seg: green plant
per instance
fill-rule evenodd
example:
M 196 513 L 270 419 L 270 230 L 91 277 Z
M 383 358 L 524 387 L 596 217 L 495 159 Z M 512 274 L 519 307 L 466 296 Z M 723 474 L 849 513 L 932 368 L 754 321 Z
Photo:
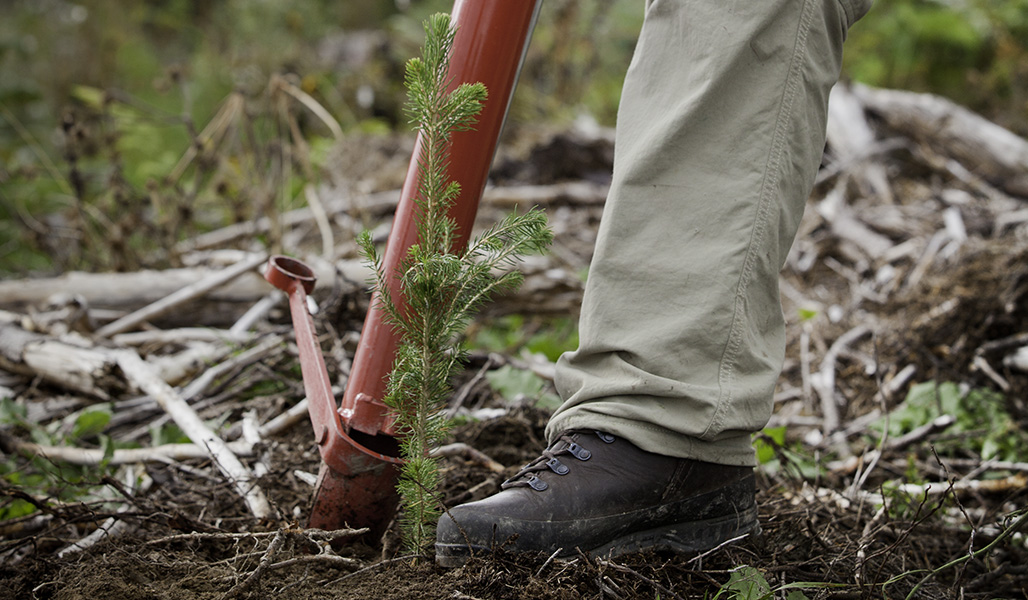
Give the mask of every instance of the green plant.
M 449 93 L 448 56 L 455 32 L 447 14 L 435 14 L 425 22 L 426 39 L 421 58 L 410 59 L 407 66 L 408 114 L 421 136 L 415 218 L 418 234 L 417 242 L 408 249 L 395 274 L 386 271 L 369 232 L 363 232 L 358 241 L 364 255 L 374 270 L 373 284 L 388 322 L 399 332 L 401 340 L 388 383 L 385 402 L 395 410 L 401 438 L 401 453 L 405 460 L 398 486 L 404 508 L 402 522 L 407 548 L 418 554 L 434 537 L 433 529 L 440 510 L 434 494 L 438 484 L 438 466 L 428 450 L 442 439 L 448 427 L 440 411 L 450 395 L 449 376 L 466 357 L 459 341 L 475 310 L 495 292 L 519 286 L 523 276 L 512 268 L 523 254 L 542 250 L 553 240 L 542 211 L 510 215 L 456 254 L 457 226 L 447 213 L 460 191 L 460 183 L 449 180 L 447 169 L 450 134 L 470 128 L 487 93 L 483 84 L 461 84 Z M 389 287 L 395 276 L 402 297 L 393 297 Z
M 876 3 L 868 15 L 854 26 L 850 33 L 844 57 L 844 72 L 853 79 L 876 86 L 932 92 L 946 96 L 984 114 L 1023 135 L 1025 127 L 1028 63 L 1028 0 L 891 0 Z
M 521 396 L 533 399 L 536 406 L 552 411 L 559 407 L 561 399 L 555 394 L 546 392 L 546 383 L 540 376 L 529 370 L 517 369 L 507 364 L 497 369 L 487 372 L 485 376 L 491 387 L 504 398 L 511 399 Z
M 994 459 L 1017 462 L 1027 459 L 1028 433 L 1021 430 L 1006 411 L 1003 396 L 998 392 L 981 388 L 963 390 L 956 383 L 928 381 L 912 386 L 903 402 L 891 411 L 887 422 L 884 417 L 872 425 L 872 429 L 882 432 L 887 430 L 890 437 L 898 437 L 942 415 L 949 415 L 955 418 L 953 425 L 946 430 L 947 436 L 934 441 L 933 445 L 940 455 L 951 456 L 974 452 L 984 460 Z
M 816 480 L 825 473 L 821 463 L 816 457 L 810 455 L 810 450 L 799 442 L 787 443 L 786 436 L 786 428 L 782 426 L 765 429 L 753 435 L 752 440 L 758 462 L 762 470 L 772 474 L 784 471 L 791 471 L 801 479 L 812 481 Z
M 23 457 L 13 452 L 0 461 L 0 487 L 11 487 L 31 496 L 59 502 L 87 501 L 95 498 L 104 487 L 100 480 L 113 471 L 106 462 L 94 467 L 54 462 L 42 456 Z M 101 432 L 112 416 L 107 405 L 95 405 L 44 426 L 28 421 L 25 406 L 9 398 L 0 398 L 0 427 L 25 430 L 34 443 L 50 446 L 99 446 L 109 459 L 116 447 L 127 447 L 127 444 L 118 444 Z M 0 503 L 0 521 L 19 517 L 38 511 L 37 506 L 21 497 L 13 496 Z
M 808 600 L 808 597 L 800 590 L 807 589 L 840 588 L 844 585 L 819 582 L 796 582 L 783 585 L 773 588 L 761 572 L 756 568 L 746 565 L 742 565 L 733 570 L 728 581 L 719 590 L 712 599 L 715 600 L 724 596 L 729 600 L 770 600 L 774 598 L 782 597 L 786 600 Z
M 578 345 L 577 320 L 569 317 L 546 317 L 512 314 L 473 325 L 468 332 L 469 346 L 499 353 L 516 354 L 522 351 L 543 355 L 553 363 L 566 351 L 574 350 Z

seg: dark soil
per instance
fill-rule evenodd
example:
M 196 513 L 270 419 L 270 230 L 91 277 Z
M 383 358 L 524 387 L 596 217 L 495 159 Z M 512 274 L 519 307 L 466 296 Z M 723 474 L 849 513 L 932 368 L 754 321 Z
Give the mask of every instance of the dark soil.
M 942 526 L 930 515 L 941 507 L 933 501 L 896 508 L 883 516 L 874 506 L 845 502 L 839 494 L 817 494 L 812 484 L 794 478 L 762 476 L 759 497 L 762 534 L 703 555 L 632 554 L 611 559 L 582 555 L 569 561 L 548 561 L 546 556 L 514 556 L 501 549 L 451 570 L 401 556 L 395 530 L 387 533 L 382 547 L 373 541 L 344 544 L 338 554 L 356 559 L 356 565 L 343 568 L 311 562 L 270 570 L 241 598 L 510 598 L 711 598 L 741 564 L 756 568 L 771 585 L 796 584 L 811 598 L 901 598 L 931 569 L 965 554 L 972 540 L 979 549 L 993 537 L 983 533 L 973 541 L 968 532 Z M 0 597 L 53 599 L 222 598 L 256 569 L 269 538 L 202 538 L 161 542 L 162 538 L 188 532 L 276 531 L 289 523 L 259 524 L 246 517 L 245 508 L 225 486 L 163 468 L 150 471 L 159 484 L 121 519 L 138 527 L 133 534 L 109 540 L 86 551 L 61 560 L 45 550 L 56 545 L 49 537 L 68 535 L 66 526 L 24 540 L 37 550 L 20 564 L 0 566 Z M 1028 550 L 1009 545 L 985 560 L 972 560 L 937 577 L 921 588 L 920 598 L 968 597 L 1024 597 Z M 461 427 L 454 436 L 511 465 L 510 473 L 541 450 L 545 414 L 528 408 L 499 419 Z M 271 443 L 274 471 L 261 482 L 284 514 L 303 514 L 310 488 L 290 475 L 293 468 L 315 469 L 317 460 L 301 426 L 292 437 Z M 445 497 L 450 505 L 494 492 L 500 477 L 462 460 L 449 460 L 445 467 Z M 1023 491 L 976 498 L 969 502 L 984 506 L 1023 505 L 1028 494 Z M 310 557 L 317 549 L 297 543 L 278 554 L 282 558 Z M 85 534 L 95 521 L 81 522 L 74 530 Z M 299 542 L 303 531 L 294 529 Z

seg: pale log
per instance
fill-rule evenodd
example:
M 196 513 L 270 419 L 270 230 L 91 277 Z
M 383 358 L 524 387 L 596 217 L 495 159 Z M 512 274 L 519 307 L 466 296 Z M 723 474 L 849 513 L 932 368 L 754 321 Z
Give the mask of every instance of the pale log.
M 244 500 L 254 516 L 259 519 L 271 518 L 276 514 L 261 489 L 256 483 L 253 473 L 236 456 L 226 442 L 216 435 L 200 418 L 177 392 L 157 377 L 152 368 L 133 351 L 121 350 L 112 353 L 127 378 L 136 386 L 156 400 L 188 437 L 197 445 L 207 450 L 212 459 L 227 477 Z
M 1028 196 L 1028 141 L 983 117 L 940 96 L 905 91 L 881 89 L 854 84 L 853 92 L 866 108 L 881 117 L 890 128 L 932 147 L 935 151 L 957 160 L 968 169 L 1009 193 L 1023 197 Z
M 0 367 L 8 371 L 42 379 L 48 382 L 70 390 L 78 391 L 103 400 L 110 400 L 110 391 L 124 388 L 121 378 L 117 374 L 116 363 L 108 354 L 90 347 L 84 340 L 78 345 L 26 330 L 12 323 L 0 323 Z

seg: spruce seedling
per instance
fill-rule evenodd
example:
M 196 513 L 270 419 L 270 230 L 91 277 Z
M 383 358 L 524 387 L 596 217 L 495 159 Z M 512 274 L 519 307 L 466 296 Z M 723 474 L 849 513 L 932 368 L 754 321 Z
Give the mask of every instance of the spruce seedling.
M 514 268 L 524 254 L 543 251 L 553 239 L 544 214 L 538 210 L 512 214 L 473 240 L 465 249 L 455 249 L 459 231 L 448 210 L 460 193 L 460 184 L 448 178 L 449 146 L 452 133 L 471 129 L 488 93 L 482 83 L 462 84 L 449 92 L 449 54 L 455 34 L 448 14 L 435 14 L 425 22 L 426 40 L 421 57 L 408 61 L 405 82 L 408 92 L 407 114 L 422 138 L 418 160 L 419 185 L 414 199 L 418 241 L 408 249 L 395 273 L 387 273 L 367 230 L 358 239 L 362 252 L 374 271 L 372 282 L 386 320 L 400 335 L 400 342 L 388 382 L 385 402 L 395 411 L 404 462 L 398 487 L 404 509 L 401 525 L 407 547 L 417 555 L 434 541 L 434 528 L 441 510 L 436 493 L 439 481 L 438 465 L 428 452 L 445 438 L 448 423 L 441 412 L 451 394 L 450 376 L 467 358 L 459 340 L 477 309 L 495 293 L 517 288 L 524 277 Z M 395 276 L 403 298 L 392 298 L 388 284 Z

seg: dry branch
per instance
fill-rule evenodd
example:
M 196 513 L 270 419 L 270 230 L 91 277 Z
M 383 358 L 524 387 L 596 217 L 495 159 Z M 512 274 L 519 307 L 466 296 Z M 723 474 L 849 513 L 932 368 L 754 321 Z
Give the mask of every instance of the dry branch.
M 1011 194 L 1028 196 L 1028 141 L 989 120 L 946 99 L 935 95 L 895 90 L 880 89 L 854 84 L 852 89 L 856 97 L 870 110 L 879 116 L 894 130 L 924 143 L 935 150 L 956 160 L 972 172 L 981 176 Z
M 230 480 L 237 491 L 244 499 L 254 516 L 261 519 L 274 517 L 274 512 L 260 488 L 256 485 L 252 472 L 242 464 L 226 443 L 212 432 L 182 398 L 169 386 L 157 377 L 150 366 L 133 351 L 122 350 L 113 352 L 120 367 L 130 381 L 157 401 L 189 438 L 196 444 L 206 449 L 213 460 Z
M 65 337 L 65 341 L 25 330 L 12 323 L 0 323 L 0 369 L 33 377 L 38 377 L 62 387 L 108 401 L 111 397 L 110 392 L 123 387 L 116 373 L 116 364 L 109 354 L 91 347 L 91 342 L 75 337 Z
M 154 317 L 159 316 L 224 284 L 257 267 L 265 262 L 267 258 L 266 254 L 258 253 L 210 276 L 194 282 L 178 290 L 159 301 L 142 308 L 101 328 L 96 332 L 96 336 L 107 337 L 128 330 Z
M 0 283 L 0 307 L 18 310 L 42 303 L 60 290 L 71 291 L 83 297 L 93 315 L 100 309 L 124 311 L 162 300 L 190 283 L 209 275 L 211 270 L 203 268 L 182 268 L 163 271 L 143 271 L 124 273 L 69 273 L 59 277 Z M 518 291 L 497 298 L 487 307 L 490 314 L 508 314 L 528 311 L 539 314 L 576 312 L 580 302 L 583 285 L 578 276 L 564 269 L 553 269 L 550 259 L 531 256 L 525 267 L 526 281 Z M 256 303 L 269 295 L 270 286 L 261 276 L 254 272 L 245 274 L 219 288 L 211 290 L 203 303 L 192 304 L 179 315 L 170 312 L 161 318 L 161 324 L 182 325 L 190 328 L 203 325 L 224 326 L 233 323 Z M 368 279 L 370 272 L 361 260 L 342 260 L 332 263 L 308 255 L 302 259 L 313 267 L 318 276 L 318 289 L 330 289 L 339 283 L 336 270 L 353 289 L 354 282 L 361 284 Z M 141 332 L 138 338 L 116 338 L 132 345 L 147 336 Z M 198 338 L 218 337 L 218 334 L 204 334 Z
M 870 195 L 876 196 L 886 203 L 892 203 L 892 193 L 884 165 L 870 160 L 879 148 L 874 133 L 867 121 L 862 104 L 846 83 L 838 83 L 831 91 L 828 105 L 827 140 L 836 157 L 837 169 L 847 173 Z
M 205 448 L 189 443 L 165 444 L 148 448 L 116 449 L 108 457 L 102 449 L 91 449 L 66 446 L 47 446 L 9 438 L 5 440 L 12 449 L 20 453 L 32 456 L 39 456 L 55 462 L 61 462 L 80 465 L 93 466 L 104 464 L 115 465 L 149 462 L 166 462 L 170 460 L 178 460 L 205 459 L 210 457 L 210 452 Z M 253 454 L 253 446 L 246 442 L 227 443 L 228 448 L 237 456 L 249 456 Z
M 0 281 L 0 305 L 6 309 L 24 311 L 29 307 L 42 304 L 56 294 L 73 293 L 82 298 L 92 311 L 99 309 L 118 311 L 134 310 L 161 299 L 217 271 L 199 267 L 156 271 L 148 270 L 126 273 L 99 273 L 69 272 L 57 277 Z M 190 310 L 188 322 L 190 326 L 219 321 L 215 317 L 224 312 L 222 304 L 233 306 L 254 301 L 268 292 L 268 284 L 257 272 L 242 276 L 209 293 L 201 310 Z M 222 322 L 233 320 L 221 318 Z
M 824 435 L 827 440 L 840 426 L 839 408 L 836 397 L 836 375 L 835 371 L 837 358 L 849 345 L 871 332 L 870 328 L 860 325 L 840 336 L 833 344 L 822 360 L 820 369 L 816 375 L 812 377 L 812 384 L 820 397 L 824 420 Z
M 473 463 L 478 464 L 496 473 L 503 472 L 505 467 L 482 452 L 465 443 L 454 443 L 434 448 L 431 452 L 431 456 L 436 457 L 462 456 Z

